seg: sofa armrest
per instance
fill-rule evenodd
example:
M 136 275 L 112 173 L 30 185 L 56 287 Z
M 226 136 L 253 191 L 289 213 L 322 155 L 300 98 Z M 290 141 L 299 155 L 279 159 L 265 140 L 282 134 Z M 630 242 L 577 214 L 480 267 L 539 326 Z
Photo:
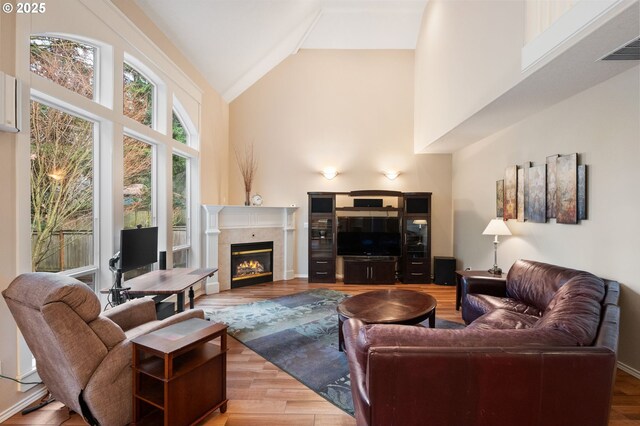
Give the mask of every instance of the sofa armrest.
M 125 332 L 140 325 L 157 319 L 155 308 L 155 302 L 150 297 L 145 297 L 143 298 L 135 299 L 114 307 L 102 313 L 101 315 L 107 317 L 119 326 Z
M 349 365 L 351 388 L 354 407 L 357 417 L 357 424 L 369 424 L 369 416 L 370 408 L 368 392 L 366 381 L 366 368 L 367 366 L 366 357 L 359 356 L 357 352 L 358 346 L 357 340 L 361 329 L 366 325 L 358 319 L 350 319 L 343 324 L 343 332 L 346 352 Z
M 484 294 L 499 297 L 506 297 L 506 279 L 499 277 L 463 276 L 461 280 L 461 291 L 462 301 L 467 294 Z

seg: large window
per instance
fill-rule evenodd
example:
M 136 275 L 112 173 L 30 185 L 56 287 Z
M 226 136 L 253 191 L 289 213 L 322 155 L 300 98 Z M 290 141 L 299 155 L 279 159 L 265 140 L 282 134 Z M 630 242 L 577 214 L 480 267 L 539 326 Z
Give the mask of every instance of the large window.
M 131 118 L 140 123 L 153 128 L 154 95 L 155 91 L 154 85 L 138 71 L 129 64 L 124 63 L 123 84 L 123 109 L 124 115 Z
M 174 153 L 173 158 L 173 216 L 172 220 L 173 230 L 173 239 L 174 267 L 186 267 L 189 262 L 188 256 L 190 245 L 189 220 L 189 164 L 190 160 Z
M 149 144 L 125 135 L 123 146 L 124 185 L 123 190 L 124 220 L 124 229 L 134 228 L 138 225 L 145 227 L 153 226 L 154 220 L 153 197 L 153 147 Z
M 31 71 L 87 98 L 94 99 L 94 86 L 95 82 L 94 75 L 94 68 L 96 51 L 95 47 L 75 41 L 60 38 L 37 35 L 30 38 L 30 67 Z
M 56 108 L 48 106 L 36 101 L 31 101 L 31 218 L 32 240 L 32 270 L 39 271 L 57 272 L 94 265 L 94 123 Z

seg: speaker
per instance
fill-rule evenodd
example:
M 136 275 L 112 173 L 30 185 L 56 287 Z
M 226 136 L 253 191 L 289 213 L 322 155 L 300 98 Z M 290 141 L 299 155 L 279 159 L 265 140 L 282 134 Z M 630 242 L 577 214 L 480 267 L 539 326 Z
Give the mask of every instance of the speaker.
M 383 200 L 381 199 L 354 199 L 354 207 L 382 207 L 383 205 Z
M 456 284 L 455 269 L 456 271 L 456 259 L 453 257 L 434 257 L 434 283 L 442 285 L 447 285 L 452 286 Z
M 415 198 L 406 198 L 405 202 L 406 204 L 406 212 L 410 214 L 425 214 L 429 213 L 429 207 L 428 198 L 417 197 Z
M 333 198 L 311 198 L 311 213 L 333 213 Z
M 159 269 L 162 270 L 166 270 L 166 251 L 160 251 L 159 254 Z

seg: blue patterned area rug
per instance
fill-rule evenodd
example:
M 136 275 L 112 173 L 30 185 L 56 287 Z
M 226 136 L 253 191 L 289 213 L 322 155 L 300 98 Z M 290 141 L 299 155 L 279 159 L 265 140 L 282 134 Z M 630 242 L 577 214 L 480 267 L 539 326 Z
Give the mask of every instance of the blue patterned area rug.
M 215 310 L 207 310 L 206 315 L 212 321 L 225 323 L 229 326 L 228 333 L 251 349 L 294 377 L 308 387 L 341 409 L 350 414 L 354 414 L 350 385 L 349 371 L 346 355 L 338 350 L 338 330 L 337 305 L 350 295 L 341 292 L 325 289 L 315 289 L 283 297 Z M 462 325 L 437 319 L 436 328 L 462 328 Z

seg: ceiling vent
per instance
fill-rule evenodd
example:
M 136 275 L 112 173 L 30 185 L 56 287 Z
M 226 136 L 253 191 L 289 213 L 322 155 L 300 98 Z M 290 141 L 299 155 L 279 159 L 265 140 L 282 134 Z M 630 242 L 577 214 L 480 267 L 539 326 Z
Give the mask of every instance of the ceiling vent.
M 640 36 L 626 45 L 606 56 L 601 60 L 640 60 Z

